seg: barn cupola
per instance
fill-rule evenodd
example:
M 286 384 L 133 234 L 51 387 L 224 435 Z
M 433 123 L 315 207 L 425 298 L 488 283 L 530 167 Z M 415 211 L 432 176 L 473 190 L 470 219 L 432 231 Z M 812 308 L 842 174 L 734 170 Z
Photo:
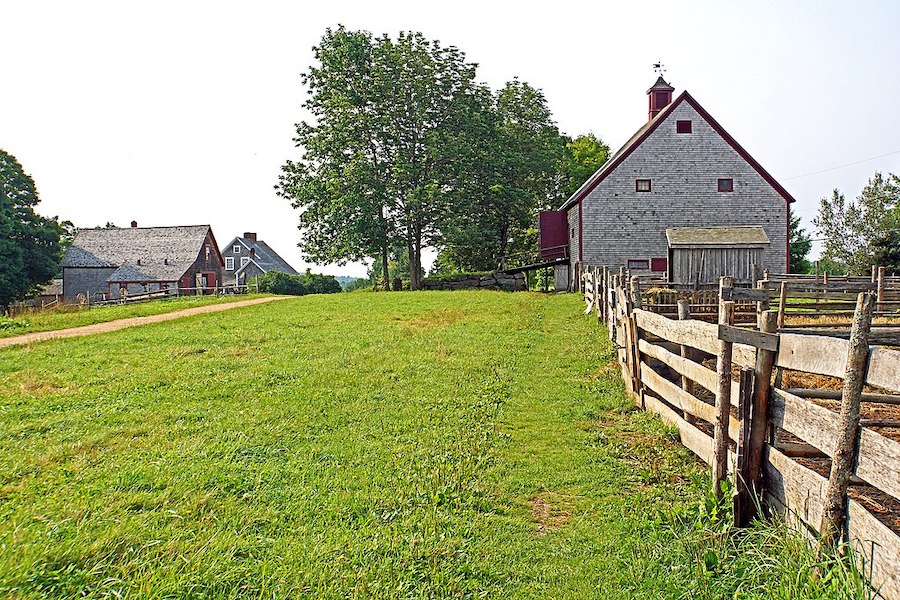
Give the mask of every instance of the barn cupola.
M 662 76 L 659 76 L 656 82 L 647 92 L 649 99 L 649 115 L 648 120 L 652 120 L 656 115 L 672 102 L 672 93 L 675 89 L 665 81 Z

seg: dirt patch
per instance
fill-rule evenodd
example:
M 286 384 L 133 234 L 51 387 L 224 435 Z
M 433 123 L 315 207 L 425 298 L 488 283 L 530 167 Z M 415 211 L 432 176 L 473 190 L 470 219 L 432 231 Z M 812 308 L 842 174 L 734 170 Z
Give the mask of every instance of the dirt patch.
M 59 385 L 53 382 L 37 378 L 32 370 L 27 370 L 18 374 L 20 392 L 24 395 L 34 397 L 39 397 L 72 391 L 73 387 L 69 385 Z
M 405 321 L 404 325 L 411 330 L 427 330 L 445 327 L 454 323 L 464 320 L 465 315 L 460 309 L 439 309 L 427 312 Z
M 536 494 L 529 499 L 528 503 L 532 513 L 532 518 L 538 525 L 537 535 L 544 535 L 560 529 L 571 521 L 572 502 L 569 496 L 547 491 L 543 491 Z

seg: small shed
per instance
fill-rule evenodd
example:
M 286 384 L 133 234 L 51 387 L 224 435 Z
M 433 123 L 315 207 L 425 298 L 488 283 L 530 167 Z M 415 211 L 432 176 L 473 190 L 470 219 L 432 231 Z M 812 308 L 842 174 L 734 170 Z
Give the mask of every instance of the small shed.
M 734 227 L 700 227 L 690 228 L 682 227 L 665 229 L 668 242 L 669 266 L 668 278 L 670 283 L 679 284 L 705 284 L 716 283 L 721 276 L 731 276 L 738 282 L 748 282 L 753 280 L 753 264 L 757 265 L 760 270 L 766 267 L 763 263 L 765 252 L 770 247 L 770 241 L 762 226 L 738 226 Z

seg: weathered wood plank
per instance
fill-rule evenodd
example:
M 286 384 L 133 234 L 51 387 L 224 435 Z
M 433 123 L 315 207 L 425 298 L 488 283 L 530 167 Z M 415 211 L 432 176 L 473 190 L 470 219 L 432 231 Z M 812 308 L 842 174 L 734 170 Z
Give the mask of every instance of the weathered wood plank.
M 849 542 L 851 546 L 865 562 L 862 572 L 871 574 L 871 582 L 884 598 L 900 598 L 900 537 L 876 518 L 857 502 L 851 499 L 848 503 L 848 520 Z M 806 527 L 821 521 L 822 501 L 827 483 L 825 478 L 795 462 L 774 448 L 767 447 L 765 469 L 768 483 L 767 494 L 790 511 L 789 516 L 798 516 Z
M 786 391 L 802 398 L 808 398 L 838 400 L 841 398 L 841 392 L 837 390 L 827 390 L 800 388 L 787 388 Z M 891 404 L 900 404 L 900 396 L 863 393 L 861 397 L 862 401 L 865 402 Z
M 900 392 L 900 351 L 882 348 L 871 348 L 869 354 L 869 363 L 866 380 L 867 384 L 893 391 Z
M 713 439 L 686 421 L 672 409 L 651 395 L 645 394 L 644 399 L 645 409 L 656 414 L 666 422 L 677 427 L 680 434 L 681 443 L 707 464 L 711 464 L 713 459 Z
M 775 425 L 784 429 L 800 438 L 831 456 L 834 450 L 834 442 L 836 438 L 838 423 L 838 415 L 825 408 L 819 406 L 808 400 L 799 397 L 777 388 L 773 388 L 769 408 L 770 421 Z
M 723 290 L 722 300 L 731 300 L 738 301 L 740 300 L 758 302 L 767 302 L 770 296 L 768 291 L 763 289 L 739 288 L 727 288 Z
M 694 320 L 678 321 L 644 310 L 635 310 L 634 312 L 638 327 L 666 340 L 683 345 L 698 349 L 713 355 L 717 355 L 719 351 L 718 325 Z M 736 344 L 733 348 L 733 361 L 739 365 L 752 367 L 755 363 L 755 349 L 743 344 Z
M 872 485 L 889 494 L 895 498 L 900 499 L 900 472 L 897 467 L 900 463 L 900 443 L 869 429 L 863 428 L 860 435 L 859 459 L 856 471 L 856 475 Z
M 639 351 L 659 360 L 680 374 L 690 379 L 712 393 L 716 393 L 718 386 L 718 377 L 716 373 L 700 364 L 673 353 L 659 344 L 654 344 L 644 340 L 639 340 Z M 735 398 L 737 398 L 739 386 L 739 382 L 732 382 L 731 401 L 733 406 L 737 407 Z
M 671 404 L 683 411 L 711 423 L 715 421 L 715 407 L 700 400 L 682 389 L 677 385 L 669 381 L 657 373 L 648 365 L 642 362 L 641 367 L 641 379 L 644 384 Z M 740 422 L 734 417 L 729 418 L 729 435 L 733 440 L 737 440 L 740 428 Z
M 735 343 L 742 343 L 763 350 L 775 352 L 778 348 L 779 342 L 779 336 L 775 334 L 744 329 L 739 327 L 724 325 L 718 325 L 718 335 L 720 340 Z
M 776 355 L 775 365 L 781 368 L 837 377 L 843 377 L 846 369 L 846 363 L 849 346 L 849 340 L 825 336 L 782 333 L 780 337 L 779 349 Z

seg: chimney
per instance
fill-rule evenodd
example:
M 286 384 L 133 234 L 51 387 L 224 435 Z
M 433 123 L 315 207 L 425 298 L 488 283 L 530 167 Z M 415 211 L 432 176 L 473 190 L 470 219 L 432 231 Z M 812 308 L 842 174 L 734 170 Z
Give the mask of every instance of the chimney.
M 648 120 L 652 120 L 656 115 L 672 102 L 672 93 L 675 89 L 665 81 L 662 76 L 659 76 L 656 82 L 647 92 L 649 99 L 649 115 Z
M 131 227 L 133 228 L 137 228 L 138 224 L 136 220 L 135 222 L 134 219 L 131 223 Z
M 254 232 L 245 232 L 243 235 L 244 238 L 249 241 L 253 243 L 256 243 L 257 239 L 257 234 Z

